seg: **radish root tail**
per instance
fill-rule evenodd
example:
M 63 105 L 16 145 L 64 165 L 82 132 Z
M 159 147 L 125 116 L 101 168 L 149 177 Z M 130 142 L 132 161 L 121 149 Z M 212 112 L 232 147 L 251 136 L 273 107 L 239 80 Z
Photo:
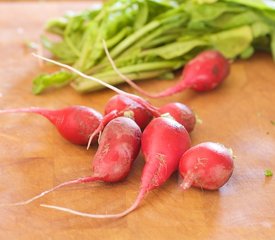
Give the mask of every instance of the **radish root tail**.
M 98 177 L 93 177 L 93 176 L 91 177 L 84 177 L 77 179 L 65 182 L 58 185 L 39 194 L 27 200 L 13 203 L 0 204 L 0 207 L 19 206 L 27 205 L 30 203 L 52 192 L 62 187 L 63 187 L 79 183 L 85 183 L 100 180 Z
M 105 40 L 103 40 L 103 47 L 106 55 L 113 69 L 118 75 L 120 77 L 133 88 L 145 96 L 153 98 L 155 97 L 154 94 L 151 94 L 141 88 L 136 84 L 135 84 L 133 80 L 130 79 L 126 76 L 120 72 L 110 54 L 106 44 Z
M 119 116 L 120 115 L 122 114 L 116 110 L 114 110 L 112 111 L 104 116 L 104 117 L 97 128 L 91 135 L 89 138 L 89 140 L 87 146 L 87 150 L 89 149 L 93 139 L 98 133 L 99 135 L 98 140 L 98 144 L 100 140 L 100 136 L 102 131 L 107 124 L 113 119 Z
M 94 214 L 82 212 L 68 208 L 52 205 L 44 204 L 40 204 L 41 207 L 49 208 L 52 209 L 65 212 L 70 214 L 77 215 L 82 217 L 91 218 L 101 219 L 114 218 L 120 218 L 125 216 L 136 209 L 144 197 L 146 192 L 141 190 L 137 197 L 135 201 L 129 208 L 124 211 L 120 213 L 114 214 Z
M 190 172 L 185 175 L 187 176 L 183 176 L 185 177 L 181 180 L 180 185 L 179 185 L 182 190 L 186 190 L 190 188 L 192 185 L 194 181 L 194 174 L 191 172 Z

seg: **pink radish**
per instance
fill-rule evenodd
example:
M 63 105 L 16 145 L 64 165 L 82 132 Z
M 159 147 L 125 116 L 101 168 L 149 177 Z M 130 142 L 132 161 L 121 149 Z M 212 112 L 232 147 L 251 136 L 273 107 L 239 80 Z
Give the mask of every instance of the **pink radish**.
M 192 132 L 195 126 L 196 122 L 196 118 L 192 110 L 187 106 L 181 103 L 177 102 L 172 102 L 174 103 L 169 103 L 159 108 L 160 113 L 165 114 L 165 113 L 169 113 L 175 120 L 184 126 L 189 133 Z
M 52 110 L 43 108 L 36 107 L 24 108 L 12 109 L 0 110 L 0 114 L 5 113 L 32 113 L 39 114 L 43 116 L 49 120 L 57 129 L 62 136 L 66 139 L 72 143 L 82 145 L 87 145 L 90 135 L 96 130 L 100 123 L 102 119 L 102 115 L 94 109 L 88 107 L 80 106 L 72 106 L 65 108 L 56 110 Z M 96 141 L 96 139 L 93 140 Z
M 20 202 L 8 204 L 2 204 L 2 206 L 11 206 L 26 205 L 43 196 L 59 188 L 70 185 L 80 183 L 86 183 L 96 181 L 101 181 L 109 183 L 121 181 L 127 177 L 130 171 L 132 164 L 136 158 L 140 150 L 141 134 L 141 130 L 135 122 L 129 118 L 119 117 L 112 120 L 107 124 L 102 133 L 97 151 L 92 162 L 92 169 L 93 173 L 92 176 L 84 177 L 66 182 L 58 185 L 28 200 Z
M 90 144 L 94 137 L 95 136 L 100 133 L 108 122 L 113 119 L 119 116 L 123 116 L 132 118 L 138 125 L 141 129 L 142 130 L 144 129 L 146 125 L 150 122 L 153 117 L 153 114 L 144 106 L 134 100 L 133 100 L 125 95 L 118 95 L 120 94 L 113 96 L 107 103 L 105 107 L 105 114 L 100 124 L 96 130 L 93 133 L 90 138 L 87 148 L 89 148 Z M 157 108 L 156 107 L 154 111 L 155 116 L 157 112 Z
M 180 160 L 179 168 L 179 172 L 183 180 L 180 186 L 184 190 L 189 188 L 191 186 L 197 187 L 208 190 L 215 190 L 221 187 L 228 181 L 231 176 L 233 172 L 234 167 L 233 160 L 232 151 L 228 149 L 224 146 L 222 144 L 210 142 L 205 142 L 192 147 L 184 153 Z
M 93 163 L 93 169 L 94 175 L 99 176 L 106 182 L 116 182 L 124 179 L 128 174 L 130 170 L 131 166 L 133 162 L 136 158 L 140 150 L 141 132 L 139 127 L 132 119 L 124 117 L 117 117 L 109 122 L 104 129 L 100 138 L 99 147 L 94 158 Z
M 67 212 L 73 214 L 85 217 L 96 218 L 117 218 L 125 216 L 137 208 L 142 200 L 148 192 L 164 184 L 171 175 L 171 174 L 177 170 L 180 158 L 183 154 L 190 146 L 190 138 L 188 133 L 184 127 L 173 119 L 165 117 L 160 117 L 152 120 L 145 129 L 142 135 L 141 146 L 144 157 L 146 162 L 142 172 L 140 191 L 134 203 L 126 210 L 117 214 L 93 214 L 85 213 L 66 208 L 43 204 L 41 206 Z
M 107 56 L 115 72 L 131 86 L 136 90 L 142 94 L 148 97 L 155 98 L 166 97 L 183 91 L 189 88 L 199 92 L 203 91 L 207 91 L 211 90 L 215 88 L 229 75 L 230 69 L 230 64 L 228 60 L 218 51 L 214 50 L 206 50 L 197 55 L 196 57 L 187 63 L 183 69 L 182 74 L 180 81 L 176 83 L 176 85 L 163 91 L 159 93 L 149 93 L 141 88 L 137 85 L 131 80 L 122 74 L 117 68 L 109 53 L 105 42 L 103 42 L 104 49 Z
M 133 117 L 135 121 L 140 127 L 143 130 L 148 124 L 152 119 L 153 115 L 152 114 L 149 110 L 139 103 L 124 95 L 115 95 L 108 101 L 105 107 L 105 115 L 109 113 L 114 110 L 126 112 L 124 111 L 132 111 L 133 113 Z

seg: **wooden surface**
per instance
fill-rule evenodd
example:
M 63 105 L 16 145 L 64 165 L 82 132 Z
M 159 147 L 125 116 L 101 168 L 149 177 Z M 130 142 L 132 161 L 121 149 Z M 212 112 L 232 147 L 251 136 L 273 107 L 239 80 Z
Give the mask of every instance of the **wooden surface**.
M 264 176 L 264 169 L 272 169 L 275 173 L 275 127 L 272 123 L 275 119 L 275 65 L 270 55 L 258 52 L 251 60 L 233 62 L 231 73 L 222 86 L 214 91 L 203 94 L 198 94 L 190 91 L 160 100 L 151 100 L 155 105 L 159 106 L 170 101 L 180 101 L 190 106 L 202 120 L 202 124 L 198 124 L 191 136 L 194 144 L 204 141 L 218 141 L 233 149 L 236 156 L 234 174 L 228 183 L 218 191 L 211 192 L 192 189 L 182 193 L 177 186 L 177 174 L 174 174 L 166 184 L 150 193 L 137 210 L 122 219 L 110 220 L 97 220 L 82 218 L 40 207 L 41 203 L 54 204 L 92 213 L 114 213 L 122 211 L 130 205 L 135 198 L 139 187 L 140 174 L 143 164 L 142 155 L 138 158 L 127 180 L 117 184 L 88 184 L 65 188 L 55 192 L 27 206 L 21 207 L 0 208 L 0 239 L 169 239 L 209 239 L 213 240 L 226 239 L 275 239 L 275 190 L 274 177 L 268 178 Z M 90 174 L 90 166 L 96 147 L 88 151 L 83 147 L 72 145 L 61 138 L 53 126 L 40 116 L 29 114 L 16 114 L 0 116 L 0 204 L 27 199 L 46 189 L 67 180 Z M 87 105 L 103 112 L 105 103 L 115 93 L 105 90 L 87 95 L 79 95 L 69 87 L 56 91 L 47 92 L 39 97 L 31 94 L 31 83 L 34 76 L 46 69 L 39 67 L 37 61 L 24 46 L 24 42 L 38 40 L 46 20 L 51 17 L 60 15 L 70 9 L 83 9 L 89 3 L 0 3 L 0 108 L 35 106 L 59 108 L 75 104 Z M 140 82 L 142 87 L 152 91 L 160 90 L 173 84 L 173 81 L 155 81 Z M 121 85 L 122 89 L 132 91 L 127 85 Z

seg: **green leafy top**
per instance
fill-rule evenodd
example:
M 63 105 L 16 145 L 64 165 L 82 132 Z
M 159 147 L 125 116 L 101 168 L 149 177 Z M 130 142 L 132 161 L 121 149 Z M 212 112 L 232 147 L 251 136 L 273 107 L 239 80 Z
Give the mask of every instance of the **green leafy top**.
M 124 73 L 135 80 L 166 75 L 172 71 L 183 66 L 191 58 L 204 49 L 211 48 L 219 50 L 228 58 L 249 58 L 258 49 L 270 50 L 275 60 L 275 10 L 273 1 L 261 0 L 252 1 L 246 0 L 134 0 L 110 0 L 97 9 L 88 9 L 79 13 L 71 13 L 49 21 L 46 26 L 47 31 L 60 37 L 58 41 L 51 40 L 50 37 L 42 36 L 41 41 L 44 47 L 48 49 L 57 60 L 72 65 L 76 68 L 88 74 L 99 75 L 101 79 L 113 84 L 117 84 L 123 81 L 112 70 L 103 50 L 102 40 L 105 40 L 111 55 L 118 67 L 123 69 Z M 78 91 L 91 91 L 99 88 L 98 84 L 92 84 L 81 78 L 75 78 L 70 74 L 64 72 L 40 76 L 34 80 L 33 85 L 34 93 L 38 94 L 48 87 L 59 87 L 70 83 Z

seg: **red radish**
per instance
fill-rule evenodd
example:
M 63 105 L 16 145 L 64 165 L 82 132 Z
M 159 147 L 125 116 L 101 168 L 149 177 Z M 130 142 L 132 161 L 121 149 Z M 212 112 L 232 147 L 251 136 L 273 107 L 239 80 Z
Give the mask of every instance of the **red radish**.
M 215 50 L 206 50 L 197 55 L 196 57 L 187 63 L 183 69 L 182 74 L 181 80 L 174 86 L 163 91 L 159 93 L 149 93 L 141 88 L 137 85 L 131 80 L 121 73 L 117 68 L 109 53 L 105 42 L 103 42 L 104 49 L 107 56 L 115 72 L 131 86 L 142 94 L 148 97 L 155 98 L 166 97 L 183 91 L 188 88 L 192 89 L 196 91 L 207 91 L 211 90 L 215 88 L 229 75 L 230 69 L 230 63 L 219 51 Z
M 3 113 L 32 113 L 39 114 L 43 116 L 49 120 L 57 129 L 62 136 L 66 139 L 72 143 L 81 145 L 85 145 L 88 143 L 90 135 L 96 130 L 100 123 L 102 119 L 102 115 L 94 109 L 87 107 L 81 106 L 73 106 L 61 109 L 56 110 L 52 110 L 43 108 L 36 107 L 24 108 L 12 109 L 0 110 L 0 114 Z M 96 141 L 96 139 L 93 140 Z
M 233 172 L 234 167 L 233 160 L 232 151 L 221 144 L 217 143 L 209 142 L 204 142 L 193 147 L 184 153 L 180 160 L 179 169 L 180 174 L 183 180 L 180 186 L 183 190 L 187 189 L 191 186 L 197 187 L 208 190 L 215 190 L 221 187 L 228 181 L 231 176 Z
M 137 156 L 139 152 L 140 148 L 141 131 L 138 126 L 132 119 L 123 117 L 117 117 L 109 122 L 104 129 L 100 138 L 99 145 L 98 149 L 95 155 L 93 162 L 93 168 L 94 176 L 100 177 L 103 181 L 108 182 L 116 182 L 124 179 L 128 174 L 130 170 L 132 164 L 134 160 Z
M 148 192 L 164 184 L 171 174 L 177 170 L 180 158 L 186 150 L 190 147 L 191 141 L 188 133 L 184 127 L 173 119 L 165 117 L 160 117 L 152 120 L 145 129 L 142 135 L 141 146 L 144 157 L 146 162 L 142 172 L 140 191 L 134 203 L 126 210 L 117 214 L 94 214 L 84 213 L 70 209 L 61 207 L 43 204 L 41 206 L 58 210 L 81 216 L 93 218 L 117 218 L 122 217 L 128 214 L 132 211 L 136 209 L 142 200 Z
M 132 111 L 133 113 L 133 118 L 142 130 L 145 128 L 152 119 L 152 115 L 150 111 L 142 105 L 134 100 L 124 95 L 114 95 L 108 102 L 105 107 L 105 115 L 109 113 L 114 110 L 125 112 L 126 111 Z
M 153 117 L 152 113 L 144 106 L 134 100 L 130 98 L 125 95 L 115 95 L 108 101 L 105 107 L 105 115 L 97 129 L 94 131 L 90 138 L 87 148 L 89 148 L 91 142 L 94 137 L 95 136 L 102 131 L 106 124 L 111 120 L 119 116 L 123 116 L 132 118 L 138 125 L 141 129 L 142 130 L 146 127 Z M 154 109 L 155 113 L 153 114 L 156 114 L 157 110 L 157 108 Z
M 195 126 L 196 122 L 196 118 L 194 114 L 191 109 L 187 106 L 181 103 L 177 102 L 172 102 L 174 103 L 169 103 L 159 108 L 159 111 L 163 114 L 168 113 L 178 122 L 184 126 L 189 133 L 192 132 Z
M 93 173 L 92 176 L 84 177 L 59 184 L 55 187 L 43 192 L 40 194 L 28 200 L 16 203 L 6 204 L 2 204 L 2 206 L 12 206 L 25 205 L 59 188 L 78 183 L 86 183 L 96 181 L 101 181 L 109 183 L 121 181 L 127 177 L 131 168 L 133 162 L 136 158 L 140 150 L 141 135 L 141 131 L 138 125 L 134 121 L 129 118 L 123 117 L 119 117 L 112 120 L 107 124 L 102 133 L 97 151 L 92 162 L 92 169 Z
M 140 150 L 141 132 L 139 127 L 132 119 L 125 117 L 117 117 L 109 122 L 104 129 L 100 138 L 99 147 L 94 158 L 93 163 L 93 169 L 94 175 L 101 176 L 103 181 L 110 182 L 116 182 L 124 179 L 128 174 L 130 170 L 131 166 L 133 162 L 136 158 Z

